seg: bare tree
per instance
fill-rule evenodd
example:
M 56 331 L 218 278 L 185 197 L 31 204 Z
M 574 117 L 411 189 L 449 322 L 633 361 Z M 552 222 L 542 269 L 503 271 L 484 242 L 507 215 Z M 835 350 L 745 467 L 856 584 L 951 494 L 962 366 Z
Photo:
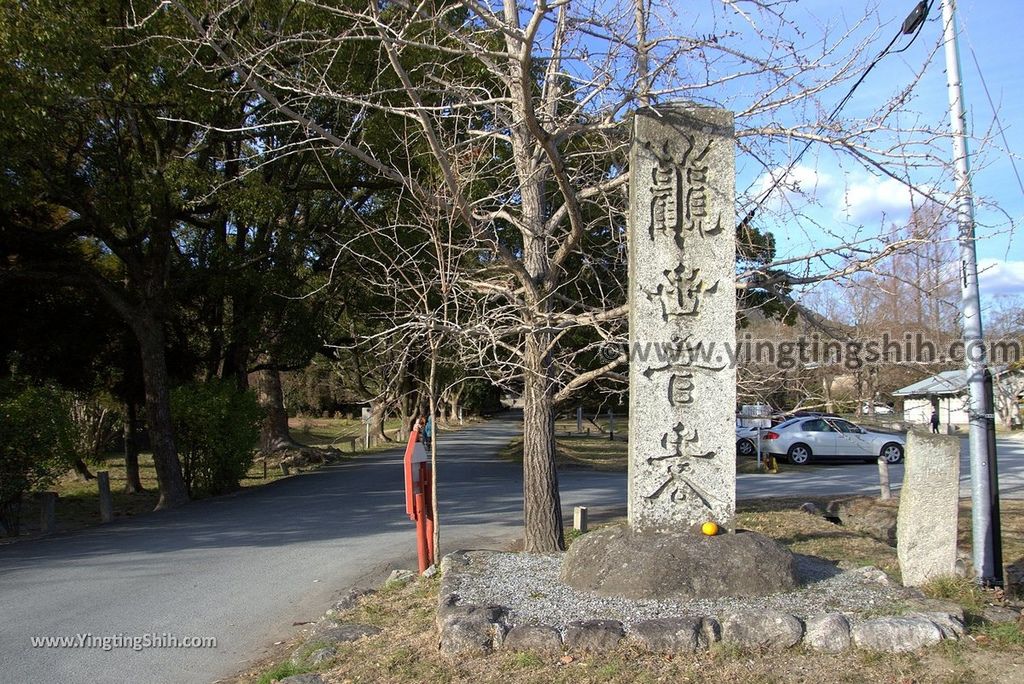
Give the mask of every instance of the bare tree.
M 810 37 L 787 2 L 719 0 L 683 14 L 643 0 L 616 2 L 458 0 L 448 3 L 343 3 L 310 1 L 267 8 L 250 0 L 191 3 L 169 0 L 153 7 L 172 6 L 191 28 L 187 38 L 168 37 L 199 54 L 213 53 L 233 74 L 224 85 L 252 92 L 306 134 L 308 145 L 358 160 L 372 174 L 402 190 L 401 198 L 448 223 L 433 252 L 458 272 L 441 295 L 455 307 L 449 320 L 478 368 L 522 393 L 524 401 L 524 488 L 525 546 L 528 551 L 550 551 L 563 546 L 553 433 L 555 407 L 589 384 L 600 381 L 622 390 L 625 353 L 601 354 L 625 335 L 624 209 L 629 175 L 625 157 L 628 115 L 638 106 L 682 98 L 728 107 L 736 111 L 737 137 L 745 159 L 788 182 L 787 144 L 804 140 L 841 154 L 875 174 L 912 184 L 908 174 L 893 169 L 934 165 L 934 131 L 924 124 L 901 125 L 897 119 L 913 81 L 868 116 L 851 122 L 823 115 L 821 102 L 860 76 L 883 29 L 877 14 L 867 11 L 849 26 L 827 27 Z M 806 255 L 763 259 L 739 275 L 741 293 L 759 292 L 794 307 L 793 288 L 862 271 L 903 247 L 879 232 L 837 236 L 834 242 Z M 740 214 L 762 203 L 753 189 L 740 200 Z M 792 183 L 778 213 L 797 214 Z M 402 322 L 401 329 L 435 330 L 435 321 Z M 382 130 L 394 135 L 395 150 L 377 145 Z M 338 126 L 338 110 L 349 112 L 348 126 Z M 268 159 L 290 152 L 268 149 Z

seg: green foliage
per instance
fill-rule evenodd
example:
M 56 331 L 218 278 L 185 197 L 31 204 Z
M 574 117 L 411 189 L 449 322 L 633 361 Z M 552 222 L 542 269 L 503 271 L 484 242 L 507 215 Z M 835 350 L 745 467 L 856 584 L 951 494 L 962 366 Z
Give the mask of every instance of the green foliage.
M 270 684 L 294 675 L 301 674 L 309 672 L 309 668 L 297 666 L 289 661 L 284 661 L 262 675 L 258 681 L 258 684 Z
M 248 391 L 240 391 L 230 381 L 214 381 L 195 383 L 172 390 L 171 406 L 177 444 L 181 460 L 184 479 L 190 495 L 218 495 L 235 489 L 253 462 L 253 446 L 258 437 L 262 411 L 254 395 Z
M 48 387 L 28 387 L 21 390 L 0 391 L 0 521 L 9 535 L 18 533 L 20 501 L 25 493 L 44 488 L 69 467 L 69 456 L 73 451 L 72 427 L 63 406 L 60 393 Z
M 999 648 L 1005 648 L 1015 646 L 1024 646 L 1024 634 L 1016 623 L 1006 623 L 1002 624 L 985 624 L 976 630 L 972 630 L 977 640 L 980 635 L 986 638 L 978 641 L 986 641 Z

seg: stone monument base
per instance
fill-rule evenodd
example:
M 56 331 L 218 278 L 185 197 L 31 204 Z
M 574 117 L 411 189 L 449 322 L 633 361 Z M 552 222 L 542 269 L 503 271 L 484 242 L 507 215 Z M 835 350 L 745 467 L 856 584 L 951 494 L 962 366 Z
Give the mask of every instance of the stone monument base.
M 790 551 L 771 539 L 755 532 L 744 531 L 708 537 L 695 531 L 661 532 L 635 532 L 625 525 L 598 530 L 578 538 L 566 553 L 559 578 L 571 587 L 607 596 L 618 596 L 633 599 L 746 597 L 765 595 L 795 590 L 799 585 L 795 561 Z

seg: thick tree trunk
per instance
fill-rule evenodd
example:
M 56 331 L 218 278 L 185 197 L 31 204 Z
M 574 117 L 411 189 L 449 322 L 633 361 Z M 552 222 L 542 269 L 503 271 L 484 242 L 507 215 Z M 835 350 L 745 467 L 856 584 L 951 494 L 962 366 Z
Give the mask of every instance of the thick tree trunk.
M 87 465 L 82 459 L 78 458 L 73 462 L 73 467 L 79 480 L 84 481 L 89 481 L 95 479 L 95 475 L 92 474 Z
M 141 481 L 139 466 L 139 453 L 137 437 L 138 425 L 138 418 L 135 403 L 130 401 L 125 404 L 125 412 L 123 432 L 125 466 L 126 472 L 125 492 L 129 494 L 141 493 L 145 491 Z
M 0 502 L 0 524 L 6 536 L 11 537 L 17 537 L 20 533 L 20 522 L 22 503 L 22 494 L 19 493 L 13 498 L 9 500 Z
M 257 372 L 257 384 L 259 401 L 265 412 L 265 416 L 261 428 L 261 448 L 266 453 L 294 445 L 289 429 L 287 412 L 283 403 L 283 394 L 279 370 L 275 369 L 268 369 Z
M 524 550 L 529 553 L 544 553 L 564 550 L 563 523 L 554 454 L 554 409 L 548 363 L 543 350 L 546 342 L 535 334 L 528 334 L 526 340 L 524 384 L 524 423 L 523 438 L 524 460 Z
M 132 322 L 140 345 L 146 410 L 151 445 L 160 494 L 156 509 L 172 508 L 187 503 L 189 499 L 175 445 L 171 418 L 169 389 L 164 336 L 160 323 L 150 316 Z
M 370 436 L 372 444 L 376 444 L 382 441 L 392 441 L 386 434 L 384 430 L 385 414 L 385 403 L 382 401 L 375 400 L 370 402 Z
M 450 424 L 458 424 L 459 416 L 459 410 L 461 403 L 461 397 L 464 391 L 465 385 L 460 385 L 455 389 L 454 389 L 449 393 L 448 402 L 448 413 L 447 422 Z

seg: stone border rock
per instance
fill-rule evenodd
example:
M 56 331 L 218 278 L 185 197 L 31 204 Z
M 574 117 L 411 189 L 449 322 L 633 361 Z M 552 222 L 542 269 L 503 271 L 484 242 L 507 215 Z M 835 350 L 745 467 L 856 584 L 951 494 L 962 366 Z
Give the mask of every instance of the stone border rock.
M 516 625 L 509 619 L 513 612 L 507 607 L 460 604 L 460 598 L 454 590 L 454 575 L 469 566 L 471 561 L 466 551 L 457 551 L 446 556 L 439 567 L 442 573 L 436 624 L 439 634 L 439 650 L 447 656 L 485 656 L 499 650 L 528 651 L 547 656 L 557 656 L 565 652 L 600 652 L 612 650 L 624 641 L 656 653 L 685 654 L 709 649 L 717 642 L 751 650 L 783 650 L 802 645 L 813 651 L 836 653 L 855 647 L 871 651 L 901 653 L 931 646 L 945 639 L 956 640 L 965 634 L 963 610 L 954 604 L 924 599 L 910 602 L 910 607 L 922 610 L 898 616 L 868 619 L 853 626 L 843 613 L 826 613 L 804 617 L 774 611 L 738 612 L 722 616 L 692 616 L 670 617 L 626 623 L 615 620 L 591 620 L 571 622 L 564 625 Z M 868 575 L 882 572 L 872 567 L 862 570 Z

